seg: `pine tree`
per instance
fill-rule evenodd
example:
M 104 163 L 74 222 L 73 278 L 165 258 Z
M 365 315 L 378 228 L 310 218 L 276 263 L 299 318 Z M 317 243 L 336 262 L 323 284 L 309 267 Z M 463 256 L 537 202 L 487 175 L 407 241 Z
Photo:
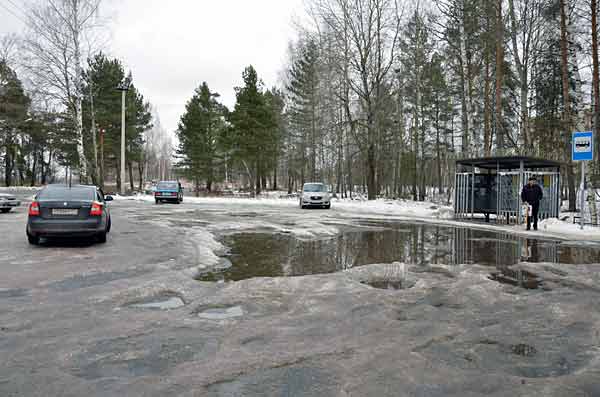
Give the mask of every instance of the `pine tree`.
M 193 96 L 186 105 L 185 113 L 181 117 L 176 133 L 179 140 L 179 147 L 177 151 L 180 161 L 177 165 L 184 174 L 194 180 L 196 185 L 196 194 L 198 194 L 200 180 L 204 180 L 206 184 L 206 189 L 210 192 L 216 176 L 214 172 L 215 168 L 223 158 L 222 144 L 225 131 L 225 118 L 227 109 L 217 101 L 218 94 L 211 91 L 204 81 L 201 86 L 197 88 Z
M 127 168 L 129 173 L 130 187 L 132 191 L 134 190 L 133 163 L 137 163 L 138 167 L 138 174 L 139 182 L 138 189 L 142 191 L 143 181 L 143 162 L 144 132 L 152 128 L 152 116 L 149 103 L 145 101 L 143 96 L 137 89 L 134 84 L 131 84 L 126 96 L 126 150 Z M 132 80 L 131 75 L 128 80 Z
M 242 162 L 247 171 L 251 181 L 255 187 L 255 194 L 260 194 L 262 187 L 262 178 L 265 174 L 268 163 L 263 156 L 264 152 L 271 153 L 276 142 L 273 138 L 275 119 L 271 109 L 267 106 L 262 90 L 262 84 L 258 79 L 257 73 L 253 67 L 249 65 L 243 73 L 244 87 L 236 88 L 236 102 L 234 110 L 231 114 L 230 119 L 233 128 L 230 142 L 234 156 Z
M 290 132 L 296 144 L 296 156 L 295 168 L 299 169 L 301 185 L 305 182 L 307 170 L 309 179 L 314 182 L 317 178 L 317 145 L 319 140 L 319 99 L 318 48 L 314 40 L 309 39 L 305 42 L 300 42 L 298 50 L 298 58 L 291 66 L 289 72 L 290 80 L 287 86 L 289 108 L 288 112 L 290 121 Z
M 9 187 L 12 183 L 13 174 L 19 154 L 19 142 L 18 135 L 24 130 L 30 103 L 29 99 L 25 93 L 21 82 L 18 78 L 16 73 L 9 67 L 5 61 L 0 61 L 0 155 L 3 155 L 4 175 L 5 184 Z
M 114 167 L 117 183 L 117 188 L 121 190 L 120 169 L 121 123 L 121 95 L 115 88 L 125 79 L 130 82 L 129 89 L 126 94 L 126 166 L 129 172 L 130 188 L 134 190 L 133 179 L 133 164 L 137 163 L 139 171 L 142 161 L 142 150 L 144 143 L 143 136 L 144 132 L 152 127 L 150 106 L 135 86 L 131 72 L 126 76 L 121 62 L 117 59 L 110 59 L 101 53 L 88 61 L 88 67 L 84 75 L 85 85 L 83 91 L 86 95 L 83 104 L 83 119 L 85 147 L 87 148 L 86 155 L 89 164 L 95 165 L 94 152 L 99 153 L 99 170 L 97 183 L 102 186 L 105 180 L 108 166 Z M 140 190 L 143 183 L 140 170 L 139 175 Z M 95 152 L 93 143 L 97 144 Z M 96 175 L 95 171 L 90 175 Z
M 269 141 L 267 147 L 270 153 L 266 153 L 268 163 L 265 168 L 273 170 L 273 178 L 272 189 L 277 191 L 278 164 L 279 156 L 282 150 L 282 144 L 285 133 L 286 125 L 286 121 L 284 113 L 285 102 L 283 93 L 275 87 L 264 92 L 265 103 L 272 117 L 271 131 L 267 134 Z

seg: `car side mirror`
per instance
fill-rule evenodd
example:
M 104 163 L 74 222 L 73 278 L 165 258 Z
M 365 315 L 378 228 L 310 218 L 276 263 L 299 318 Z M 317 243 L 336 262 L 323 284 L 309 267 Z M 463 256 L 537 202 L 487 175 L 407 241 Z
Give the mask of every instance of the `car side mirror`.
M 104 200 L 108 202 L 109 201 L 113 201 L 113 197 L 109 195 L 106 195 L 104 198 Z

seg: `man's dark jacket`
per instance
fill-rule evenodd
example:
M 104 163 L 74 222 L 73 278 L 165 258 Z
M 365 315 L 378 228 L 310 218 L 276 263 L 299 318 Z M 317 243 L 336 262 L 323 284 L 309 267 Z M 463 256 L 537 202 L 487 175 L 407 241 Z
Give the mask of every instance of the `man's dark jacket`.
M 539 204 L 539 202 L 543 197 L 543 192 L 540 186 L 535 183 L 532 187 L 528 184 L 524 186 L 521 195 L 522 201 L 530 204 L 531 205 Z

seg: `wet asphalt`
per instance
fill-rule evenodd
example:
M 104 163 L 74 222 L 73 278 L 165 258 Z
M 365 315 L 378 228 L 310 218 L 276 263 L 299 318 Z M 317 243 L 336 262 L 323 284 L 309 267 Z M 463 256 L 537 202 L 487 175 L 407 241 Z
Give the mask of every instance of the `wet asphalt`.
M 511 236 L 380 219 L 366 220 L 337 209 L 303 211 L 294 206 L 219 204 L 156 205 L 146 202 L 118 201 L 111 204 L 114 225 L 106 244 L 100 245 L 84 241 L 48 241 L 35 248 L 25 241 L 25 207 L 0 217 L 0 396 L 463 396 L 600 396 L 600 279 L 597 246 L 578 247 L 566 241 L 528 240 Z M 406 263 L 400 267 L 371 265 L 395 261 Z

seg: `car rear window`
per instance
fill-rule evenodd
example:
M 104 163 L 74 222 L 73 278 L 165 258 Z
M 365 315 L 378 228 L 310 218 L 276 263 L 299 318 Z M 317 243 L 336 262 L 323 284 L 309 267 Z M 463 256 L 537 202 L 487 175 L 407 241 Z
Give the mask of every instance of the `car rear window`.
M 65 188 L 57 187 L 43 189 L 38 195 L 38 200 L 44 200 L 48 201 L 53 200 L 80 201 L 93 201 L 95 198 L 95 189 L 82 187 L 63 187 Z
M 162 182 L 157 185 L 158 190 L 159 189 L 178 189 L 178 185 L 177 182 Z

